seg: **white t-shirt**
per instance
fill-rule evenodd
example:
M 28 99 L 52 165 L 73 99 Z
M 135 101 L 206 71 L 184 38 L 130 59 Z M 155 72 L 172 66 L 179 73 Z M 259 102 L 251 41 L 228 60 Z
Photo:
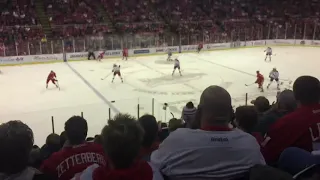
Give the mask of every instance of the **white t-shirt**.
M 235 129 L 231 131 L 216 131 L 194 130 L 185 128 L 181 128 L 171 133 L 167 139 L 160 145 L 159 149 L 153 152 L 151 156 L 151 162 L 159 168 L 162 173 L 170 178 L 188 180 L 194 179 L 198 180 L 213 179 L 224 179 L 236 178 L 242 175 L 255 165 L 260 164 L 265 166 L 265 161 L 263 156 L 260 151 L 260 147 L 257 141 L 253 136 L 238 129 Z

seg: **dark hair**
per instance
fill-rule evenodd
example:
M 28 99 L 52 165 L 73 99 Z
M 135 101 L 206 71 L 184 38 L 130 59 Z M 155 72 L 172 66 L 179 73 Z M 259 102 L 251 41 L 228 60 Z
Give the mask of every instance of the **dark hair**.
M 39 148 L 33 148 L 30 153 L 28 164 L 28 166 L 30 166 L 34 168 L 39 169 L 42 163 L 42 159 L 43 161 L 40 150 Z
M 257 99 L 253 101 L 253 103 L 259 113 L 263 113 L 269 110 L 270 108 L 270 104 L 269 100 L 265 97 L 264 96 L 260 96 L 256 98 Z
M 169 132 L 172 132 L 178 129 L 179 128 L 183 128 L 184 124 L 183 126 L 183 121 L 180 119 L 173 118 L 169 120 L 169 127 L 168 125 Z
M 31 129 L 25 124 L 20 121 L 10 121 L 0 125 L 0 172 L 8 175 L 13 174 L 19 173 L 27 167 L 30 153 L 32 149 L 34 141 L 33 133 Z
M 137 122 L 135 118 L 127 114 L 117 114 L 113 120 L 108 120 L 108 125 L 104 127 L 101 134 L 102 136 L 102 140 L 104 149 L 108 157 L 116 169 L 122 169 L 127 168 L 131 166 L 138 155 L 141 147 L 141 144 L 143 140 L 144 132 L 139 122 Z
M 52 133 L 53 134 L 48 135 L 46 139 L 46 143 L 45 145 L 41 147 L 41 154 L 43 159 L 47 159 L 48 158 L 55 152 L 59 151 L 61 149 L 60 142 L 60 136 L 56 134 Z
M 168 124 L 164 122 L 161 122 L 160 127 L 163 128 L 167 128 L 168 126 Z
M 254 130 L 254 128 L 256 125 L 258 121 L 258 114 L 254 106 L 241 106 L 237 108 L 235 114 L 236 120 L 238 127 L 245 131 L 245 132 L 250 133 Z
M 191 101 L 187 103 L 186 106 L 189 110 L 190 109 L 194 108 L 194 105 Z
M 68 140 L 71 145 L 78 145 L 84 142 L 86 138 L 88 129 L 87 122 L 85 119 L 79 116 L 74 116 L 67 120 L 67 121 L 65 124 L 65 130 L 67 137 Z
M 102 144 L 102 136 L 100 135 L 95 135 L 94 142 L 94 143 L 101 144 Z
M 293 89 L 294 95 L 296 100 L 300 102 L 301 104 L 306 105 L 315 103 L 319 103 L 320 97 L 320 83 L 318 79 L 314 77 L 310 76 L 301 76 L 294 82 Z
M 58 134 L 52 133 L 48 135 L 46 139 L 46 144 L 49 145 L 58 145 L 59 147 L 60 143 L 60 136 Z
M 95 138 L 91 137 L 87 137 L 86 140 L 88 142 L 94 141 Z
M 143 147 L 151 147 L 153 143 L 154 143 L 157 138 L 158 132 L 158 125 L 155 117 L 151 115 L 143 115 L 143 116 L 138 119 L 140 120 L 138 120 L 140 124 L 144 130 L 145 133 L 144 136 L 142 144 Z
M 64 145 L 67 139 L 66 134 L 66 133 L 64 130 L 62 133 L 61 131 L 60 138 L 60 147 L 62 148 Z

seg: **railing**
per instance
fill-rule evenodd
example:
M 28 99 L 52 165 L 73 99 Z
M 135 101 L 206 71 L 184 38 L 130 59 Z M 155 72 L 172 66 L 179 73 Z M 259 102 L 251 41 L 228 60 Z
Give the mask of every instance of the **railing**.
M 89 49 L 100 50 L 114 50 L 126 48 L 145 48 L 167 46 L 171 46 L 186 45 L 202 43 L 220 43 L 233 41 L 237 40 L 244 41 L 264 39 L 320 39 L 320 26 L 318 23 L 305 21 L 301 23 L 276 23 L 264 25 L 256 25 L 252 26 L 242 25 L 238 28 L 230 27 L 227 23 L 223 28 L 226 30 L 223 32 L 216 30 L 216 32 L 211 32 L 208 30 L 204 30 L 199 33 L 190 33 L 175 35 L 167 33 L 148 33 L 132 35 L 128 34 L 121 36 L 100 33 L 96 35 L 79 38 L 71 38 L 60 40 L 42 41 L 21 41 L 9 44 L 3 43 L 0 47 L 0 56 L 38 55 L 41 54 L 53 54 L 67 52 L 83 52 Z

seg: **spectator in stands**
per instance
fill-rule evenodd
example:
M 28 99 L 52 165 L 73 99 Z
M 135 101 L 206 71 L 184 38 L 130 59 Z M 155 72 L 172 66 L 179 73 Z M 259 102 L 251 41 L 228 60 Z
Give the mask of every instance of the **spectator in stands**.
M 192 102 L 188 102 L 184 108 L 183 109 L 182 113 L 182 117 L 181 117 L 184 121 L 186 123 L 186 127 L 190 128 L 192 123 L 193 122 L 195 118 L 196 112 L 197 109 L 195 108 L 193 103 Z
M 255 128 L 255 132 L 259 132 L 260 133 L 263 138 L 270 127 L 272 125 L 279 119 L 285 115 L 292 112 L 296 109 L 297 106 L 293 91 L 291 90 L 283 90 L 277 97 L 277 101 L 275 105 L 259 120 L 257 125 Z
M 28 164 L 30 153 L 31 153 L 34 141 L 33 134 L 32 130 L 25 124 L 20 121 L 10 121 L 0 125 L 0 180 L 37 180 L 35 179 L 43 180 L 48 180 L 53 179 L 35 169 L 27 166 Z
M 295 175 L 301 172 L 305 169 L 313 166 L 316 165 L 318 166 L 318 171 L 320 174 L 320 155 L 315 155 L 307 151 L 295 147 L 291 147 L 286 149 L 282 152 L 278 162 L 278 168 L 279 168 L 291 174 L 291 175 Z
M 95 137 L 94 142 L 98 144 L 102 144 L 102 139 L 101 135 L 95 135 Z
M 195 179 L 199 180 L 204 179 L 226 179 L 237 178 L 244 175 L 250 168 L 256 164 L 266 164 L 260 151 L 260 147 L 254 137 L 238 129 L 233 130 L 228 127 L 232 116 L 232 107 L 230 94 L 224 89 L 218 86 L 210 86 L 204 90 L 201 96 L 197 114 L 202 128 L 196 130 L 185 128 L 180 128 L 170 134 L 168 138 L 164 140 L 158 150 L 154 151 L 151 157 L 151 162 L 155 164 L 161 171 L 165 175 L 173 179 Z
M 67 140 L 63 149 L 51 155 L 51 157 L 45 161 L 43 163 L 41 167 L 42 172 L 46 173 L 58 178 L 60 180 L 68 180 L 72 178 L 75 174 L 82 171 L 92 164 L 96 163 L 102 166 L 106 166 L 106 159 L 103 150 L 102 146 L 97 144 L 85 141 L 87 134 L 88 128 L 86 120 L 79 116 L 72 116 L 65 124 L 65 129 Z
M 85 141 L 89 142 L 93 142 L 95 138 L 91 137 L 89 137 L 85 139 L 87 140 Z
M 254 100 L 250 102 L 256 107 L 256 108 L 258 112 L 259 117 L 264 116 L 262 115 L 270 109 L 270 104 L 269 100 L 265 97 L 264 96 L 260 96 L 258 97 Z
M 46 144 L 43 145 L 40 150 L 41 156 L 43 160 L 45 160 L 49 158 L 53 153 L 59 151 L 61 147 L 60 144 L 60 136 L 56 134 L 52 133 L 53 134 L 48 135 L 46 139 Z
M 252 133 L 258 121 L 258 114 L 254 106 L 241 106 L 237 108 L 236 107 L 235 118 L 235 123 L 236 127 L 237 127 L 245 132 L 249 133 L 250 134 Z
M 158 149 L 159 143 L 157 140 L 158 140 L 158 125 L 155 117 L 151 115 L 145 115 L 141 117 L 140 117 L 138 121 L 140 122 L 140 124 L 144 130 L 144 135 L 140 152 L 140 157 L 145 160 L 150 161 L 150 157 L 152 152 L 157 149 Z
M 278 159 L 283 150 L 290 147 L 297 147 L 305 150 L 310 152 L 318 149 L 312 149 L 318 147 L 316 141 L 320 141 L 320 130 L 319 126 L 320 122 L 320 107 L 319 103 L 320 99 L 320 83 L 318 79 L 314 77 L 310 76 L 301 76 L 294 82 L 293 89 L 294 95 L 296 100 L 298 104 L 298 108 L 293 112 L 279 119 L 276 123 L 271 126 L 267 133 L 267 136 L 262 144 L 262 151 L 268 163 L 275 163 Z
M 171 133 L 179 128 L 183 128 L 184 126 L 183 121 L 180 119 L 173 118 L 169 120 L 169 124 L 168 127 L 169 133 Z
M 135 118 L 129 115 L 123 114 L 125 115 L 119 114 L 114 119 L 108 121 L 108 125 L 103 128 L 102 133 L 102 137 L 104 150 L 108 157 L 110 166 L 108 168 L 95 164 L 89 167 L 81 173 L 77 174 L 74 178 L 74 180 L 91 180 L 89 179 L 96 180 L 162 180 L 162 177 L 159 171 L 156 170 L 151 164 L 146 161 L 142 160 L 137 160 L 143 139 L 144 133 L 143 129 L 140 124 Z
M 67 140 L 66 133 L 64 130 L 60 135 L 60 147 L 62 148 Z
M 33 146 L 33 147 L 30 154 L 29 161 L 28 165 L 37 169 L 39 169 L 42 163 L 43 159 L 41 155 L 40 148 L 36 146 Z
M 161 142 L 168 137 L 169 133 L 168 127 L 167 123 L 164 123 L 160 121 L 158 123 L 159 132 L 158 133 L 158 140 Z

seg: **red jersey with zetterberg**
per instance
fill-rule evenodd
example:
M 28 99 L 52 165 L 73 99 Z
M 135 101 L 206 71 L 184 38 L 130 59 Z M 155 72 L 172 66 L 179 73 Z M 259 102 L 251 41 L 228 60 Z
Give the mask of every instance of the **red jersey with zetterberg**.
M 297 147 L 305 150 L 310 152 L 317 149 L 317 145 L 320 141 L 320 104 L 316 104 L 312 105 L 304 105 L 293 112 L 279 119 L 276 123 L 272 125 L 267 133 L 265 140 L 261 143 L 262 147 L 262 152 L 267 162 L 276 162 L 283 150 L 289 147 Z
M 52 73 L 51 71 L 47 78 L 47 80 L 52 80 L 56 78 L 56 73 L 52 71 Z
M 93 164 L 97 164 L 100 166 L 107 166 L 106 159 L 102 146 L 98 144 L 92 143 L 85 143 L 77 146 L 66 147 L 59 151 L 51 155 L 48 159 L 44 161 L 40 169 L 43 173 L 51 175 L 56 178 L 60 180 L 70 180 L 74 175 L 83 171 L 89 166 Z

